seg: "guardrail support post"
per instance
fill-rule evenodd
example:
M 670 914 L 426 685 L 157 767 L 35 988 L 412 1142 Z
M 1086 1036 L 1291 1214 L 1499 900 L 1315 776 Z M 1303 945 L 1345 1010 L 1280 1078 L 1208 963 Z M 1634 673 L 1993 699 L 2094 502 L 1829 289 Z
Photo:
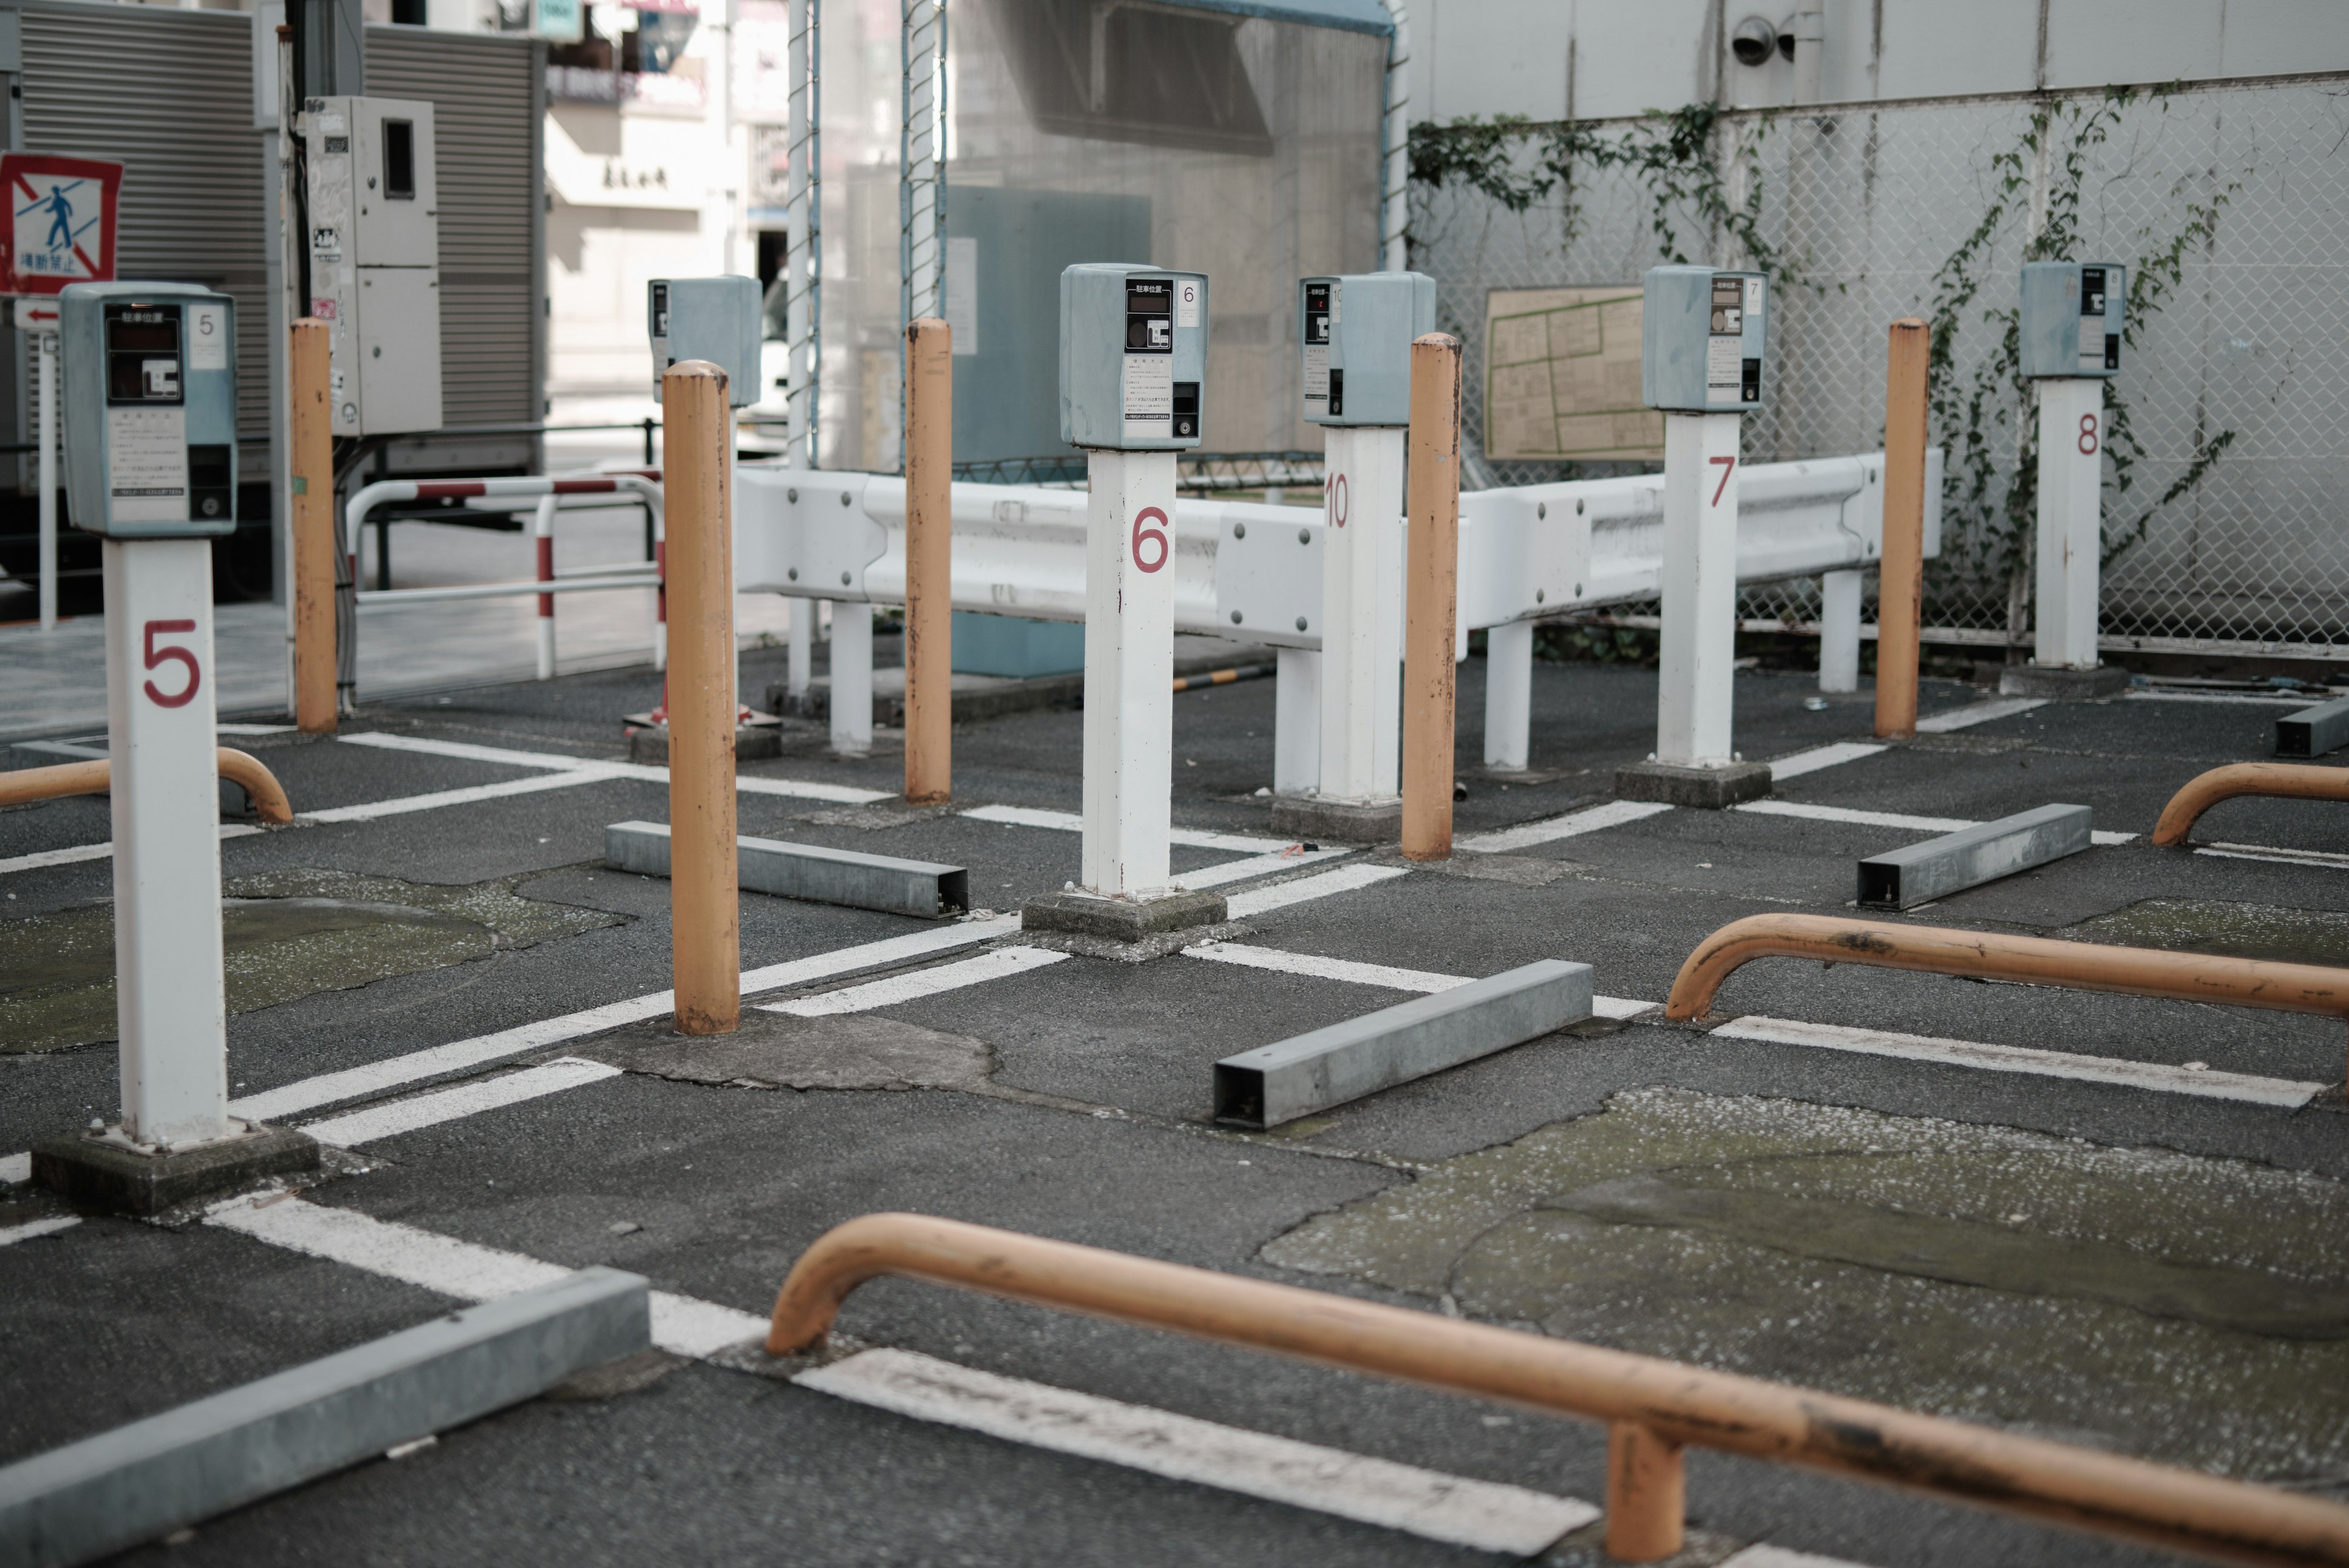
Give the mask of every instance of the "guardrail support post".
M 551 585 L 554 579 L 553 524 L 556 509 L 557 497 L 551 493 L 540 499 L 534 520 L 535 568 L 536 581 Z M 536 596 L 536 676 L 539 680 L 548 680 L 554 678 L 555 659 L 554 594 L 548 592 Z
M 1534 622 L 1519 619 L 1487 628 L 1484 762 L 1488 770 L 1522 771 L 1527 767 L 1529 753 L 1531 680 L 1535 635 Z
M 293 323 L 290 358 L 289 507 L 291 562 L 295 593 L 294 709 L 297 728 L 305 733 L 334 733 L 337 719 L 336 630 L 335 505 L 331 432 L 329 325 L 306 317 Z
M 906 598 L 904 653 L 905 716 L 905 797 L 909 803 L 942 803 L 951 796 L 951 535 L 952 390 L 951 328 L 945 321 L 925 317 L 908 324 L 906 348 Z
M 1914 736 L 1917 714 L 1922 582 L 1922 531 L 1926 495 L 1929 327 L 1917 317 L 1904 317 L 1891 324 L 1889 347 L 1885 465 L 1877 664 L 1875 733 L 1880 738 L 1909 738 Z
M 1302 794 L 1318 788 L 1320 761 L 1322 654 L 1313 649 L 1282 648 L 1276 650 L 1276 722 L 1273 790 L 1278 794 Z
M 1330 426 L 1325 430 L 1324 564 L 1321 612 L 1322 647 L 1318 790 L 1321 803 L 1352 807 L 1363 817 L 1395 810 L 1399 797 L 1401 686 L 1402 663 L 1404 462 L 1408 431 L 1401 428 Z M 1365 821 L 1366 834 L 1379 825 Z
M 833 604 L 829 647 L 829 733 L 831 749 L 843 755 L 862 756 L 871 752 L 872 738 L 873 607 L 865 601 L 838 601 Z
M 1606 1510 L 1606 1552 L 1612 1559 L 1633 1563 L 1653 1562 L 1677 1554 L 1684 1544 L 1685 1471 L 1682 1445 L 1666 1440 L 1636 1421 L 1616 1421 L 1609 1424 Z
M 1857 569 L 1824 573 L 1821 579 L 1822 595 L 1817 690 L 1824 694 L 1851 694 L 1858 690 L 1860 636 L 1864 573 Z
M 1412 347 L 1410 452 L 1406 542 L 1408 554 L 1402 773 L 1401 852 L 1409 859 L 1447 859 L 1452 852 L 1452 812 L 1454 774 L 1458 543 L 1459 539 L 1460 343 L 1449 335 L 1430 333 L 1414 340 Z
M 666 549 L 674 638 L 668 691 L 675 1028 L 688 1036 L 731 1033 L 740 1023 L 740 943 L 734 743 L 738 716 L 731 561 L 730 429 L 724 372 L 697 359 L 668 368 L 663 380 L 665 523 L 672 524 Z

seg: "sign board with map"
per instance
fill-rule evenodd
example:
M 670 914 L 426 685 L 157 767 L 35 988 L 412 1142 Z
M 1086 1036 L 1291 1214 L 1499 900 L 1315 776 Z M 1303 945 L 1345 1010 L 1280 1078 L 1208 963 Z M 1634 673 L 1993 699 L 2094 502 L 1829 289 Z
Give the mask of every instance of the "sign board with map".
M 1641 288 L 1636 284 L 1622 286 L 1489 291 L 1486 320 L 1485 456 L 1500 460 L 1661 461 L 1663 452 L 1663 415 L 1641 404 Z

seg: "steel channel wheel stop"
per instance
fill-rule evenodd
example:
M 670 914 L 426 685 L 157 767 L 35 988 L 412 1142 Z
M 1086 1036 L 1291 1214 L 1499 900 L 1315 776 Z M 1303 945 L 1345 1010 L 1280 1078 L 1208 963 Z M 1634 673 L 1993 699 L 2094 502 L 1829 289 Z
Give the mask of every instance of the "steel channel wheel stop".
M 33 1179 L 80 1207 L 144 1214 L 261 1177 L 316 1167 L 318 1149 L 307 1136 L 229 1116 L 219 836 L 213 777 L 218 767 L 210 540 L 233 531 L 236 450 L 235 305 L 229 297 L 194 284 L 76 284 L 59 296 L 67 401 L 67 484 L 75 524 L 102 536 L 119 1044 L 120 1119 L 36 1143 L 32 1152 Z

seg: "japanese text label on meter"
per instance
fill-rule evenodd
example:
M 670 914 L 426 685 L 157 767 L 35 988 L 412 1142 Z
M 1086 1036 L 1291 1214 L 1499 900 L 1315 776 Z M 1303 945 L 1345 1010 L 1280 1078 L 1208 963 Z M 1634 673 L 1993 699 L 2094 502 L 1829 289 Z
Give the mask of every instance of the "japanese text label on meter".
M 73 523 L 85 530 L 118 539 L 226 535 L 235 528 L 235 432 L 234 306 L 229 297 L 200 286 L 162 283 L 73 285 L 60 296 L 60 331 L 64 351 L 67 475 Z
M 1203 275 L 1117 264 L 1082 264 L 1064 270 L 1061 293 L 1061 438 L 1080 447 L 1133 451 L 1191 449 L 1199 445 L 1204 424 L 1203 386 L 1206 347 L 1206 278 Z

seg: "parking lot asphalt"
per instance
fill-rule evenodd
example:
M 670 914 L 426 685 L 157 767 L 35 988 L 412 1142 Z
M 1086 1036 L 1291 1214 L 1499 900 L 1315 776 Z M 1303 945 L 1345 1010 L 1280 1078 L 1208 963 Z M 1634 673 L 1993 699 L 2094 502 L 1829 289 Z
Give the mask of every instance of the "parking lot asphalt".
M 1482 659 L 1462 669 L 1454 859 L 1431 867 L 1368 849 L 1219 886 L 1232 897 L 1288 885 L 1229 939 L 1273 961 L 1060 959 L 977 980 L 952 967 L 1023 940 L 985 921 L 1077 876 L 1075 831 L 963 815 L 990 805 L 1076 813 L 1082 715 L 1049 709 L 956 728 L 954 811 L 910 813 L 836 797 L 898 788 L 901 741 L 885 730 L 866 758 L 830 756 L 820 727 L 792 728 L 781 758 L 743 763 L 742 833 L 966 867 L 974 912 L 943 922 L 743 894 L 741 967 L 813 965 L 749 992 L 742 1059 L 797 1064 L 770 1079 L 678 1073 L 661 1007 L 559 1023 L 664 992 L 671 977 L 669 887 L 602 864 L 606 824 L 668 816 L 657 771 L 562 774 L 628 759 L 619 718 L 650 702 L 657 675 L 616 670 L 366 708 L 336 738 L 246 737 L 312 822 L 226 837 L 232 1093 L 296 1126 L 576 1059 L 628 1070 L 348 1143 L 317 1179 L 239 1199 L 248 1215 L 79 1220 L 0 1166 L 0 1465 L 432 1317 L 452 1293 L 303 1238 L 304 1216 L 329 1210 L 401 1247 L 417 1233 L 567 1268 L 607 1263 L 740 1314 L 763 1314 L 795 1256 L 831 1226 L 872 1210 L 909 1210 L 1688 1361 L 2349 1501 L 2349 1162 L 2342 1023 L 2323 1017 L 1769 959 L 1737 972 L 1703 1021 L 1670 1023 L 1654 1006 L 1706 933 L 1757 912 L 1853 913 L 1857 860 L 1935 834 L 1867 816 L 1987 820 L 2056 802 L 2088 805 L 2101 833 L 2136 835 L 1883 920 L 2349 965 L 2348 811 L 2323 803 L 2234 800 L 2209 814 L 2190 851 L 2145 840 L 2169 794 L 2208 766 L 2267 757 L 2279 703 L 2252 693 L 2138 689 L 2105 703 L 2002 704 L 1987 689 L 1927 681 L 1919 739 L 1874 750 L 1868 694 L 1818 701 L 1809 676 L 1742 671 L 1735 722 L 1744 755 L 1781 761 L 1856 742 L 1778 783 L 1772 810 L 1673 811 L 1574 828 L 1653 742 L 1653 670 L 1537 663 L 1530 768 L 1508 776 L 1481 766 Z M 1470 1563 L 1494 1554 L 1347 1515 L 858 1404 L 738 1355 L 680 1350 L 617 1385 L 565 1390 L 212 1521 L 124 1562 L 431 1563 Z M 999 1376 L 1555 1498 L 1604 1497 L 1601 1428 L 934 1287 L 882 1281 L 849 1298 L 839 1333 Z M 0 811 L 0 1157 L 118 1109 L 108 1017 L 106 803 L 85 798 Z M 1210 1069 L 1222 1057 L 1545 958 L 1591 964 L 1601 1017 L 1264 1133 L 1214 1123 Z M 1693 1452 L 1691 1565 L 1763 1543 L 1862 1565 L 2138 1563 L 2161 1554 L 1778 1466 Z M 1259 680 L 1177 696 L 1173 792 L 1177 828 L 1270 841 L 1274 683 Z M 1263 852 L 1194 844 L 1175 847 L 1176 879 Z M 780 654 L 751 651 L 742 689 L 781 678 Z M 926 955 L 868 946 L 962 929 Z M 1538 1554 L 1596 1562 L 1587 1532 Z M 839 992 L 808 1018 L 758 1010 Z M 1491 854 L 1475 836 L 1545 824 Z M 1953 1054 L 1934 1042 L 2057 1054 Z

